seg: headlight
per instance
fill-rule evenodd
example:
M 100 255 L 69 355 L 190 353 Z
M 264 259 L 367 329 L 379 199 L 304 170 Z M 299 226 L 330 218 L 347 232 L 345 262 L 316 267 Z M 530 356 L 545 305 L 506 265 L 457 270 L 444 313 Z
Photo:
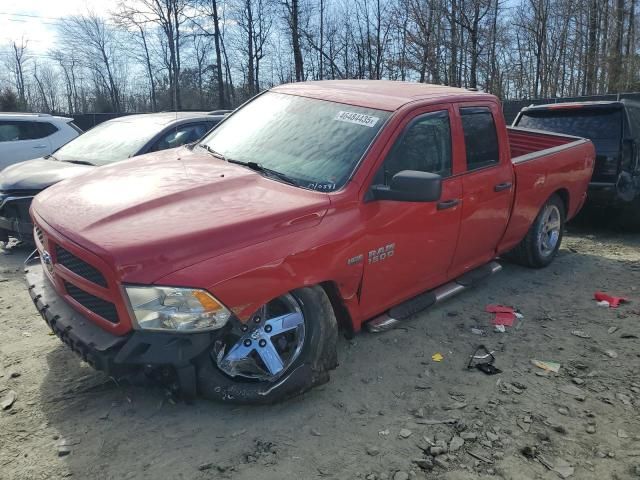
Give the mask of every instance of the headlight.
M 125 288 L 136 321 L 139 328 L 144 330 L 197 331 L 219 329 L 226 324 L 231 315 L 228 309 L 206 291 L 198 289 L 148 286 L 129 286 Z

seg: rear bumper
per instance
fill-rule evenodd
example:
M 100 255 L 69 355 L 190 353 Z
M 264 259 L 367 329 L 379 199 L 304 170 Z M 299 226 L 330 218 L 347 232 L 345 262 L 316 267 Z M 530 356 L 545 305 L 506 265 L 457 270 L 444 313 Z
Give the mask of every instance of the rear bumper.
M 25 270 L 26 280 L 31 298 L 39 313 L 55 334 L 87 363 L 111 376 L 119 377 L 133 373 L 145 366 L 160 367 L 171 367 L 175 370 L 180 388 L 187 396 L 194 396 L 196 391 L 194 360 L 205 353 L 215 340 L 218 332 L 206 332 L 186 334 L 134 331 L 124 336 L 117 336 L 102 329 L 68 305 L 58 294 L 45 274 L 39 261 L 32 261 Z
M 618 200 L 617 188 L 615 183 L 603 182 L 590 182 L 588 188 L 588 195 L 589 203 L 605 206 L 617 204 Z
M 598 207 L 610 207 L 618 209 L 626 209 L 631 206 L 636 211 L 637 202 L 640 197 L 640 175 L 632 175 L 624 171 L 618 178 L 616 182 L 607 182 L 591 181 L 588 188 L 589 204 Z

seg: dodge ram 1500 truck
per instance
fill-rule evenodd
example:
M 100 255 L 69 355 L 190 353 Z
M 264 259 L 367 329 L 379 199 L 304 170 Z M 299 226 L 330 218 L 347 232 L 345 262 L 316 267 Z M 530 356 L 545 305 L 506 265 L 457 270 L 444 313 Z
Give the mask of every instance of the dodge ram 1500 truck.
M 33 302 L 53 331 L 88 363 L 115 376 L 134 371 L 158 371 L 173 378 L 185 394 L 238 402 L 269 403 L 289 397 L 328 380 L 329 371 L 337 366 L 337 337 L 339 326 L 350 334 L 365 326 L 379 332 L 475 283 L 501 268 L 494 260 L 505 253 L 524 265 L 543 268 L 552 261 L 560 245 L 565 221 L 575 215 L 583 204 L 595 157 L 592 143 L 581 138 L 506 127 L 498 100 L 493 95 L 440 86 L 384 81 L 325 81 L 278 86 L 252 99 L 197 144 L 99 168 L 82 176 L 61 182 L 35 197 L 31 210 L 40 265 L 28 266 L 26 276 Z

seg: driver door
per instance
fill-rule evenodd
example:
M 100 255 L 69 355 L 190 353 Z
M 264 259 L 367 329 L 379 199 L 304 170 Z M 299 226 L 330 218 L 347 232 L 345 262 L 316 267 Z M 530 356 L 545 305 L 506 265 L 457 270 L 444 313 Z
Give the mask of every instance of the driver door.
M 364 316 L 372 316 L 423 291 L 434 287 L 446 281 L 446 276 L 455 252 L 461 216 L 462 187 L 460 178 L 455 175 L 454 160 L 459 154 L 452 139 L 450 109 L 439 105 L 437 110 L 420 113 L 408 119 L 399 129 L 399 133 L 374 177 L 372 185 L 388 185 L 395 174 L 404 170 L 415 170 L 438 174 L 443 178 L 441 199 L 435 202 L 413 202 L 389 200 L 373 200 L 362 204 L 362 215 L 365 225 L 364 273 L 361 300 Z

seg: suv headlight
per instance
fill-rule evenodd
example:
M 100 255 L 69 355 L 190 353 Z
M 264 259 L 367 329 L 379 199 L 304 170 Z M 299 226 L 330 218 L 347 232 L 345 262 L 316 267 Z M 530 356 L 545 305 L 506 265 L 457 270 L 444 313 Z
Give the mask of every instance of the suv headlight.
M 151 286 L 126 286 L 125 290 L 138 327 L 144 330 L 177 331 L 198 331 L 219 329 L 225 325 L 231 316 L 230 312 L 225 306 L 206 291 L 199 289 Z

